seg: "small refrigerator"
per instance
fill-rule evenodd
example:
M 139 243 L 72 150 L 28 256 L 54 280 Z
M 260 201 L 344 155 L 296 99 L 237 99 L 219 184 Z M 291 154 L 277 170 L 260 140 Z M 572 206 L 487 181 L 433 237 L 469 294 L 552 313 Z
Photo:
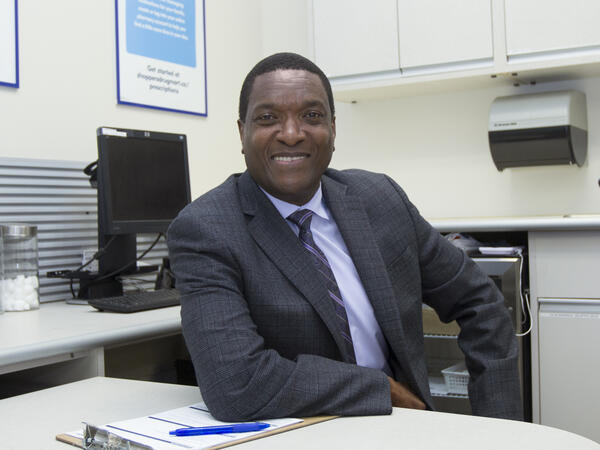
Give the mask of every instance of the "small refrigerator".
M 430 388 L 436 409 L 446 412 L 470 414 L 471 410 L 467 392 L 468 374 L 460 365 L 464 360 L 464 356 L 458 346 L 457 339 L 459 328 L 455 322 L 448 324 L 441 323 L 433 311 L 424 306 L 423 320 L 425 339 L 425 350 L 429 374 Z M 510 314 L 516 334 L 529 325 L 522 319 L 529 316 L 523 312 L 526 308 L 522 295 L 527 278 L 523 273 L 525 265 L 521 256 L 499 257 L 476 256 L 472 258 L 479 266 L 494 282 L 504 296 L 506 307 Z M 520 358 L 519 369 L 521 380 L 521 392 L 526 420 L 531 420 L 531 399 L 530 354 L 529 335 L 518 338 Z

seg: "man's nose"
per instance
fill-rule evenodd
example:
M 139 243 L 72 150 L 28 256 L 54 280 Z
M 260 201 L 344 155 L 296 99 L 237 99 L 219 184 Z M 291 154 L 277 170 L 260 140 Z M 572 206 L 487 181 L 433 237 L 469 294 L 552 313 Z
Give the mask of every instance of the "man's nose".
M 300 122 L 297 118 L 293 117 L 288 117 L 284 121 L 280 132 L 278 136 L 280 140 L 284 143 L 289 146 L 293 146 L 305 139 L 305 135 Z

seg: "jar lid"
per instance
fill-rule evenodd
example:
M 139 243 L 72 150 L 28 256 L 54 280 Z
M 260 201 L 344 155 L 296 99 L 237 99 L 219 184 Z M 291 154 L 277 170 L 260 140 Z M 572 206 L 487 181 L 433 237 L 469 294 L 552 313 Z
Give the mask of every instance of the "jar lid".
M 14 223 L 10 224 L 0 224 L 1 231 L 1 235 L 6 238 L 26 238 L 35 237 L 37 234 L 37 225 L 25 224 Z

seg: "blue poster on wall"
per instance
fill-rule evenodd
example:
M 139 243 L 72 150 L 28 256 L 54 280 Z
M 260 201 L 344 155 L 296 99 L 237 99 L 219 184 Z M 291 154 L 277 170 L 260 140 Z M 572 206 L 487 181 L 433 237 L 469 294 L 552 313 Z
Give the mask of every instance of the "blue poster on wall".
M 18 27 L 17 0 L 0 0 L 0 85 L 8 86 L 18 88 L 19 84 L 18 57 Z
M 118 80 L 117 87 L 118 103 L 205 116 L 207 115 L 204 0 L 116 0 L 117 48 L 117 62 Z

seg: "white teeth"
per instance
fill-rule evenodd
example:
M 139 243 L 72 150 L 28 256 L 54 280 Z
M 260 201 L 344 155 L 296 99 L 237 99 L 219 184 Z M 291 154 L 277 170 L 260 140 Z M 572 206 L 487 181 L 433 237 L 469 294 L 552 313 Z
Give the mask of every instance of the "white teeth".
M 294 161 L 298 160 L 303 159 L 306 157 L 304 156 L 275 156 L 272 158 L 276 161 Z

